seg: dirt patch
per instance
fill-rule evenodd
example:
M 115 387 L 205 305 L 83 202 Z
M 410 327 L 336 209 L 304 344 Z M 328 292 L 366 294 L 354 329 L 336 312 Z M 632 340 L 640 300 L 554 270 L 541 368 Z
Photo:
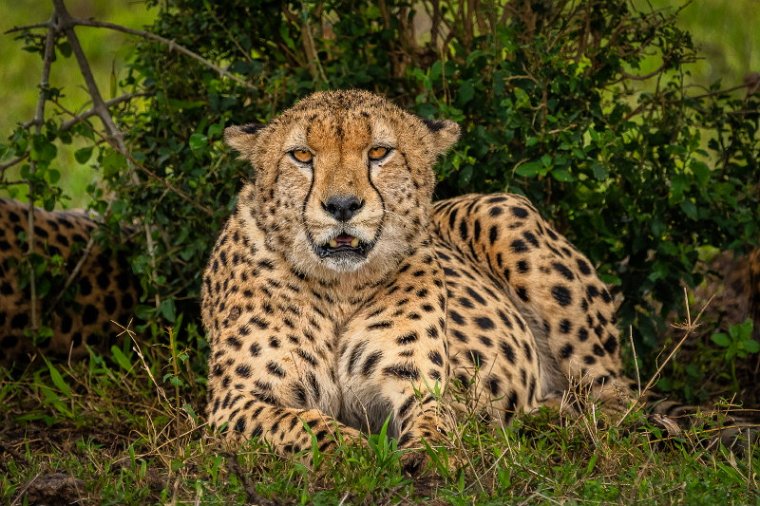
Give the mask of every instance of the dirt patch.
M 48 473 L 41 474 L 32 479 L 25 487 L 25 491 L 22 491 L 22 497 L 27 499 L 29 505 L 44 505 L 51 506 L 80 504 L 80 499 L 84 494 L 84 482 L 65 473 Z

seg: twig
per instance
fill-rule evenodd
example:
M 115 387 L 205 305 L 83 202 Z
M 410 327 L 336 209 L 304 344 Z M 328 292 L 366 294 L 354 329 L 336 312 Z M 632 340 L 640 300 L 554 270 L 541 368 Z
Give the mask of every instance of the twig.
M 49 83 L 50 70 L 55 54 L 55 44 L 57 36 L 57 31 L 55 27 L 55 13 L 50 21 L 50 25 L 46 35 L 43 59 L 43 67 L 39 87 L 39 93 L 34 118 L 35 134 L 39 136 L 41 134 Z M 34 253 L 35 243 L 35 193 L 34 184 L 31 180 L 29 184 L 28 205 L 27 259 L 30 263 Z M 36 279 L 34 267 L 30 265 L 29 274 L 31 330 L 36 333 L 39 328 L 39 318 L 37 304 Z M 34 175 L 36 171 L 36 161 L 32 159 L 30 165 L 30 176 Z
M 623 71 L 620 72 L 621 78 L 610 84 L 616 84 L 624 80 L 643 81 L 651 78 L 657 75 L 665 69 L 666 65 L 664 63 L 656 69 L 646 74 L 640 75 L 631 74 L 627 72 Z
M 641 397 L 642 393 L 641 384 L 641 380 L 639 368 L 638 359 L 632 333 L 632 326 L 629 326 L 629 338 L 633 355 L 634 363 L 636 374 L 637 386 L 638 396 Z
M 28 482 L 24 486 L 11 503 L 10 506 L 14 506 L 19 503 L 22 498 L 26 493 L 30 487 L 39 477 L 43 472 L 42 470 L 37 472 L 33 478 Z
M 209 60 L 192 51 L 175 41 L 147 31 L 134 29 L 108 22 L 105 22 L 88 19 L 73 18 L 67 15 L 64 28 L 71 26 L 84 26 L 108 29 L 140 37 L 157 42 L 161 43 L 169 47 L 170 51 L 174 50 L 197 61 L 216 72 L 220 75 L 228 78 L 249 89 L 256 89 L 253 85 L 213 63 Z M 62 0 L 53 0 L 57 6 Z
M 53 27 L 53 23 L 50 21 L 45 22 L 37 23 L 27 25 L 15 26 L 8 30 L 3 33 L 6 35 L 20 31 L 30 30 L 31 29 L 48 28 Z
M 78 275 L 82 268 L 84 263 L 89 256 L 93 247 L 95 240 L 94 235 L 91 234 L 80 258 L 74 268 L 69 274 L 62 289 L 58 293 L 56 297 L 51 304 L 50 309 L 55 308 L 74 280 Z M 111 204 L 109 204 L 106 212 L 110 211 Z
M 84 112 L 74 116 L 70 119 L 62 123 L 58 130 L 62 131 L 67 131 L 75 125 L 93 116 L 98 115 L 94 108 L 92 108 Z M 130 101 L 132 99 L 138 97 L 148 96 L 149 94 L 145 92 L 140 92 L 136 93 L 129 93 L 105 101 L 106 107 L 110 108 L 121 103 Z
M 0 163 L 0 173 L 11 167 L 16 165 L 24 160 L 30 155 L 28 151 L 17 157 L 2 163 Z
M 657 380 L 664 367 L 669 363 L 685 341 L 697 327 L 702 315 L 713 299 L 714 295 L 709 299 L 697 315 L 695 319 L 692 321 L 689 307 L 688 306 L 688 296 L 687 289 L 684 287 L 684 296 L 686 301 L 687 319 L 685 328 L 686 330 L 685 334 L 677 344 L 673 348 L 665 359 L 652 376 L 644 388 L 643 393 L 647 393 Z
M 75 18 L 68 15 L 63 24 L 57 26 L 58 29 L 64 29 L 75 26 L 83 26 L 108 29 L 140 37 L 157 42 L 168 46 L 170 50 L 175 50 L 199 62 L 205 66 L 212 69 L 220 75 L 228 78 L 249 89 L 256 89 L 253 85 L 229 72 L 175 41 L 147 31 L 134 29 L 108 22 L 97 21 L 92 19 L 87 19 Z M 46 22 L 14 27 L 3 33 L 8 34 L 20 31 L 49 27 L 54 25 L 50 22 Z M 59 1 L 54 0 L 57 10 Z
M 301 33 L 301 39 L 303 50 L 307 57 L 306 63 L 311 75 L 315 79 L 322 79 L 325 83 L 329 83 L 320 62 L 319 57 L 316 51 L 313 38 L 308 21 L 309 18 L 302 20 L 287 7 L 284 7 L 282 11 L 285 16 L 289 21 L 300 29 Z
M 702 315 L 714 298 L 714 295 L 707 301 L 694 320 L 692 321 L 688 303 L 688 292 L 684 287 L 684 296 L 686 300 L 687 319 L 684 326 L 685 330 L 685 334 L 673 348 L 665 359 L 652 376 L 642 391 L 640 392 L 639 397 L 626 411 L 622 417 L 617 422 L 618 427 L 639 404 L 644 396 L 647 394 L 657 380 L 662 371 L 665 367 L 672 359 L 687 339 L 697 327 Z

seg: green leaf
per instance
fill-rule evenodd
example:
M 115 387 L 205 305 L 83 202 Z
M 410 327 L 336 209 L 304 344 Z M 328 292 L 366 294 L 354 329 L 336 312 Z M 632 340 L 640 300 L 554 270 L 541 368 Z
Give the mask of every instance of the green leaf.
M 750 339 L 743 341 L 743 349 L 749 353 L 756 353 L 760 352 L 760 343 L 757 341 L 753 339 Z
M 67 397 L 71 397 L 71 390 L 70 388 L 62 376 L 53 364 L 45 358 L 45 361 L 47 366 L 53 383 L 60 392 Z
M 468 185 L 472 177 L 473 171 L 473 167 L 468 164 L 461 169 L 459 177 L 459 181 L 460 185 Z
M 520 165 L 515 171 L 515 173 L 520 176 L 530 178 L 535 177 L 541 174 L 545 174 L 545 168 L 543 164 L 540 160 L 536 160 Z
M 72 55 L 72 50 L 71 46 L 68 41 L 63 41 L 56 45 L 58 49 L 63 56 L 67 58 Z
M 104 178 L 111 178 L 117 176 L 121 169 L 125 167 L 125 159 L 121 154 L 114 150 L 109 149 L 102 155 L 100 163 Z
M 723 333 L 716 333 L 711 336 L 711 340 L 716 344 L 721 347 L 726 348 L 730 346 L 731 342 L 727 334 Z
M 132 369 L 132 365 L 130 361 L 127 357 L 121 350 L 121 349 L 114 345 L 111 348 L 113 358 L 117 363 L 120 367 L 126 371 L 130 371 Z
M 594 161 L 591 166 L 592 172 L 595 178 L 600 181 L 605 181 L 608 177 L 608 171 L 598 162 Z
M 515 109 L 525 108 L 530 106 L 530 98 L 528 94 L 524 90 L 520 88 L 515 88 L 513 92 L 516 98 L 515 105 Z
M 189 141 L 189 145 L 192 150 L 197 150 L 202 149 L 208 145 L 208 138 L 204 135 L 200 133 L 195 133 L 190 136 Z
M 87 162 L 91 157 L 93 150 L 93 146 L 88 146 L 90 147 L 85 147 L 77 150 L 74 154 L 75 159 L 78 163 L 83 164 Z
M 700 161 L 696 160 L 691 160 L 690 167 L 696 178 L 699 186 L 704 186 L 708 181 L 710 177 L 710 168 L 704 163 Z
M 463 81 L 460 85 L 459 89 L 459 93 L 457 99 L 459 105 L 462 106 L 466 104 L 471 101 L 475 94 L 475 90 L 473 85 L 471 81 Z
M 173 323 L 176 319 L 176 310 L 175 305 L 173 299 L 164 299 L 161 303 L 159 307 L 159 313 L 168 321 Z
M 558 181 L 563 182 L 571 182 L 575 180 L 571 173 L 566 169 L 556 169 L 550 172 L 552 177 Z
M 49 169 L 47 172 L 47 179 L 51 184 L 55 184 L 60 180 L 61 174 L 59 170 L 55 169 Z
M 49 162 L 55 158 L 57 154 L 57 150 L 56 146 L 41 135 L 33 135 L 32 149 L 30 153 L 30 159 L 44 163 Z
M 743 322 L 738 324 L 731 325 L 729 329 L 729 334 L 737 340 L 741 340 L 742 341 L 746 340 L 751 339 L 753 328 L 753 320 L 749 318 Z
M 671 189 L 670 193 L 673 202 L 679 202 L 683 197 L 684 192 L 688 189 L 690 185 L 690 181 L 684 176 L 679 174 L 673 177 L 671 181 Z
M 681 202 L 681 208 L 685 215 L 692 220 L 697 220 L 698 216 L 697 208 L 695 204 L 689 200 L 685 200 Z

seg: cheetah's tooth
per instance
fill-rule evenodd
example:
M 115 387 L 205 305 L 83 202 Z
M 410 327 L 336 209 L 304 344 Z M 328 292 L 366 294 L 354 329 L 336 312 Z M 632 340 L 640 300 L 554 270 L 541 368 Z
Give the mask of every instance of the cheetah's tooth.
M 351 241 L 351 247 L 356 248 L 358 247 L 359 243 L 359 242 L 358 238 L 354 237 Z
M 338 246 L 337 241 L 334 239 L 333 239 L 329 241 L 329 246 L 332 248 L 337 248 Z

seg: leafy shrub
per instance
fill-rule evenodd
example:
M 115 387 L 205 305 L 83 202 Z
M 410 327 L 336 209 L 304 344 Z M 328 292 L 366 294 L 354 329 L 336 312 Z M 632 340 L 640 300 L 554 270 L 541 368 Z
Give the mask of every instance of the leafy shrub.
M 469 2 L 337 1 L 286 3 L 257 0 L 166 0 L 151 31 L 186 47 L 237 78 L 232 80 L 210 66 L 153 41 L 139 41 L 125 86 L 145 95 L 144 104 L 116 116 L 126 132 L 132 161 L 102 144 L 96 152 L 104 186 L 91 188 L 96 208 L 109 211 L 109 222 L 146 224 L 150 234 L 135 234 L 132 264 L 147 294 L 139 314 L 145 321 L 174 321 L 181 312 L 195 317 L 201 271 L 219 228 L 231 211 L 240 182 L 255 175 L 221 144 L 224 125 L 267 120 L 302 96 L 319 89 L 357 87 L 377 91 L 424 117 L 445 117 L 461 122 L 464 135 L 452 154 L 439 165 L 438 198 L 469 192 L 512 191 L 528 195 L 554 224 L 592 258 L 606 280 L 623 293 L 622 325 L 632 324 L 643 349 L 655 347 L 664 316 L 682 300 L 681 281 L 695 285 L 694 268 L 700 246 L 743 248 L 760 238 L 758 191 L 758 96 L 737 97 L 714 88 L 696 91 L 684 85 L 688 63 L 697 58 L 689 35 L 676 27 L 673 12 L 639 12 L 624 0 L 481 2 L 477 10 L 468 10 Z

